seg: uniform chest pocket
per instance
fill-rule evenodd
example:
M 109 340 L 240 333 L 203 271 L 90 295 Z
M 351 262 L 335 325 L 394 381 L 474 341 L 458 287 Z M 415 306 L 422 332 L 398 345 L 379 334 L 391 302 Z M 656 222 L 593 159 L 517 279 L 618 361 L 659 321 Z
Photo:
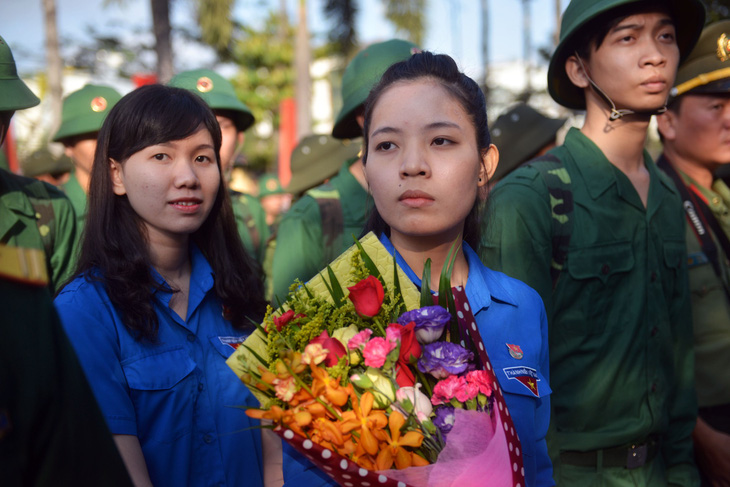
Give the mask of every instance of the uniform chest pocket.
M 634 253 L 630 242 L 619 242 L 597 247 L 572 250 L 568 257 L 568 272 L 571 279 L 564 290 L 567 301 L 563 305 L 566 310 L 562 322 L 570 333 L 580 335 L 590 335 L 601 334 L 607 331 L 607 323 L 617 322 L 611 314 L 621 312 L 614 307 L 615 290 L 625 282 L 624 277 L 635 268 Z
M 123 362 L 122 366 L 130 391 L 130 395 L 135 407 L 138 433 L 141 443 L 167 443 L 191 433 L 194 408 L 194 399 L 197 383 L 194 371 L 198 365 L 183 348 L 168 348 L 147 356 L 131 358 Z

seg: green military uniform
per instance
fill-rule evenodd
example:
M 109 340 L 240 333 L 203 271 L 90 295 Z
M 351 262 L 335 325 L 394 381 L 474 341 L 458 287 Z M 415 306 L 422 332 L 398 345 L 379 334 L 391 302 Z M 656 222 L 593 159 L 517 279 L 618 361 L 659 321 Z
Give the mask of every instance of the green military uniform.
M 238 192 L 233 190 L 229 190 L 234 215 L 238 231 L 245 248 L 259 263 L 263 263 L 266 246 L 266 242 L 270 235 L 270 229 L 266 222 L 266 214 L 258 199 L 250 195 Z
M 581 476 L 595 474 L 596 468 L 560 464 L 560 453 L 568 451 L 592 451 L 659 440 L 661 462 L 650 462 L 640 469 L 609 467 L 602 473 L 625 485 L 666 485 L 666 477 L 675 485 L 694 485 L 691 435 L 696 415 L 693 376 L 690 315 L 683 226 L 676 223 L 683 213 L 676 189 L 645 153 L 645 165 L 652 179 L 646 209 L 628 178 L 607 159 L 594 143 L 573 127 L 567 135 L 564 145 L 550 152 L 561 160 L 570 178 L 574 205 L 568 257 L 553 290 L 550 273 L 553 235 L 551 197 L 538 169 L 527 167 L 516 170 L 496 186 L 490 199 L 491 213 L 481 255 L 485 264 L 526 282 L 540 293 L 548 311 L 553 412 L 550 444 L 557 484 L 583 485 Z
M 359 237 L 365 225 L 369 212 L 367 192 L 349 171 L 349 164 L 345 164 L 337 175 L 327 183 L 308 191 L 283 217 L 277 229 L 277 239 L 273 261 L 273 296 L 284 300 L 292 283 L 297 279 L 306 282 L 336 257 L 353 244 L 352 236 Z M 323 223 L 322 207 L 330 218 Z
M 33 250 L 0 246 L 0 305 L 3 317 L 0 321 L 0 468 L 3 486 L 132 486 L 131 482 L 83 372 L 63 330 L 44 282 L 48 279 L 43 268 L 43 252 Z M 39 268 L 42 272 L 34 273 L 33 268 Z
M 101 128 L 106 117 L 113 107 L 122 97 L 120 93 L 108 86 L 88 84 L 65 97 L 63 103 L 61 124 L 53 138 L 53 142 L 60 142 L 66 145 L 73 145 L 78 137 L 96 138 L 96 134 Z M 83 230 L 87 209 L 87 196 L 74 172 L 62 188 L 70 200 L 76 213 L 79 238 Z M 91 167 L 83 169 L 90 171 Z M 73 162 L 78 165 L 78 160 Z
M 72 173 L 67 182 L 63 184 L 62 188 L 72 205 L 75 213 L 78 232 L 80 236 L 83 229 L 87 210 L 87 197 L 77 178 L 75 173 Z
M 368 218 L 367 193 L 348 168 L 358 159 L 353 159 L 342 165 L 340 171 L 329 183 L 311 190 L 293 205 L 279 225 L 273 261 L 272 275 L 274 296 L 284 299 L 291 284 L 297 279 L 305 282 L 352 244 L 352 235 L 359 237 Z M 342 82 L 343 106 L 335 122 L 332 133 L 333 137 L 339 139 L 350 139 L 362 136 L 362 130 L 357 121 L 370 90 L 378 83 L 383 74 L 392 64 L 406 59 L 419 50 L 413 43 L 394 39 L 370 45 L 355 56 L 344 71 Z M 293 194 L 299 193 L 291 185 L 302 187 L 293 177 L 288 191 Z

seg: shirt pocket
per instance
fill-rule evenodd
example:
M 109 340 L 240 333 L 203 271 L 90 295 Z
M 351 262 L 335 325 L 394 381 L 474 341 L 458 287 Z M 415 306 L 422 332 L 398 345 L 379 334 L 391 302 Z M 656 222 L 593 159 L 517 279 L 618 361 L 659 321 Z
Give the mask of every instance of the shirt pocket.
M 170 443 L 192 432 L 196 387 L 195 371 L 197 364 L 181 346 L 157 350 L 154 354 L 140 357 L 135 357 L 121 363 L 130 391 L 130 395 L 135 407 L 138 436 L 141 443 Z
M 564 323 L 571 333 L 579 335 L 594 335 L 606 332 L 607 324 L 616 321 L 611 315 L 622 311 L 614 309 L 613 292 L 626 283 L 624 278 L 635 268 L 635 260 L 631 242 L 618 242 L 589 248 L 572 250 L 568 258 L 568 272 L 571 278 L 570 286 L 574 289 L 565 294 L 569 300 L 565 305 L 568 309 Z

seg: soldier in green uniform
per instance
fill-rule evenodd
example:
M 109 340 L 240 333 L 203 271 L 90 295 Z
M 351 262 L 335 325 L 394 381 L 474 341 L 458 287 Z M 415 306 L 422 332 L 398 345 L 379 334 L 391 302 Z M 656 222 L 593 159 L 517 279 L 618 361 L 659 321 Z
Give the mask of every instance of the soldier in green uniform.
M 73 162 L 75 169 L 68 182 L 63 185 L 63 189 L 74 207 L 77 219 L 78 233 L 82 232 L 86 215 L 87 194 L 97 141 L 97 135 L 107 115 L 111 109 L 121 98 L 121 94 L 109 86 L 87 84 L 83 88 L 69 94 L 63 101 L 61 126 L 53 137 L 53 141 L 62 143 L 65 149 L 65 153 Z
M 258 198 L 266 214 L 266 221 L 270 228 L 277 224 L 284 212 L 288 209 L 291 197 L 282 186 L 277 176 L 273 174 L 263 174 L 258 181 Z
M 368 197 L 361 158 L 357 157 L 344 162 L 339 172 L 329 182 L 310 190 L 292 206 L 279 225 L 277 243 L 273 261 L 273 295 L 282 299 L 287 295 L 290 285 L 297 279 L 305 282 L 313 276 L 353 243 L 352 236 L 358 237 L 365 225 L 369 213 Z M 334 125 L 332 135 L 340 140 L 362 137 L 363 105 L 371 88 L 377 83 L 385 70 L 394 63 L 410 57 L 417 49 L 414 44 L 400 40 L 391 40 L 371 45 L 356 55 L 345 70 L 342 81 L 343 106 Z
M 566 122 L 565 118 L 554 119 L 546 116 L 525 103 L 520 103 L 505 111 L 499 116 L 490 129 L 492 140 L 499 150 L 499 164 L 490 182 L 495 184 L 509 173 L 528 161 L 545 153 L 556 146 L 558 132 Z
M 76 356 L 63 330 L 48 292 L 43 251 L 0 245 L 0 306 L 2 313 L 0 324 L 0 469 L 3 486 L 128 486 L 132 484 Z
M 46 265 L 50 277 L 49 286 L 52 292 L 72 275 L 73 271 L 77 233 L 74 210 L 69 201 L 60 190 L 49 184 L 13 174 L 0 168 L 0 244 L 38 249 L 44 251 Z M 4 39 L 0 36 L 0 146 L 4 140 L 11 118 L 15 111 L 37 105 L 41 102 L 28 88 L 18 76 L 13 56 Z
M 694 331 L 695 371 L 699 416 L 693 435 L 697 461 L 707 485 L 730 485 L 730 260 L 730 189 L 723 180 L 712 176 L 719 167 L 730 164 L 730 20 L 710 24 L 704 30 L 696 47 L 679 68 L 672 99 L 667 112 L 657 118 L 658 128 L 664 143 L 664 153 L 656 163 L 671 176 L 678 188 L 684 204 L 686 224 L 686 238 Z
M 73 165 L 70 159 L 66 156 L 56 157 L 52 155 L 48 149 L 44 148 L 32 153 L 21 161 L 21 169 L 24 176 L 40 180 L 59 187 L 68 182 L 73 169 Z
M 244 131 L 254 124 L 254 118 L 249 108 L 239 100 L 231 83 L 215 72 L 205 69 L 198 69 L 180 73 L 172 78 L 168 84 L 193 92 L 202 98 L 214 112 L 221 128 L 222 142 L 220 153 L 220 160 L 225 182 L 229 180 L 235 157 L 244 140 Z M 266 242 L 270 233 L 266 220 L 266 213 L 258 200 L 253 196 L 229 189 L 238 231 L 246 249 L 259 263 L 263 262 Z
M 643 149 L 651 116 L 664 109 L 680 60 L 687 57 L 699 36 L 704 22 L 704 9 L 699 0 L 671 0 L 654 3 L 640 0 L 572 0 L 563 15 L 560 41 L 548 68 L 548 87 L 552 98 L 565 107 L 587 111 L 582 129 L 570 129 L 562 146 L 549 151 L 546 159 L 535 161 L 512 172 L 493 189 L 481 256 L 485 264 L 526 282 L 542 295 L 549 321 L 550 364 L 553 414 L 547 440 L 558 486 L 698 486 L 691 436 L 696 420 L 691 318 L 681 201 L 676 189 Z

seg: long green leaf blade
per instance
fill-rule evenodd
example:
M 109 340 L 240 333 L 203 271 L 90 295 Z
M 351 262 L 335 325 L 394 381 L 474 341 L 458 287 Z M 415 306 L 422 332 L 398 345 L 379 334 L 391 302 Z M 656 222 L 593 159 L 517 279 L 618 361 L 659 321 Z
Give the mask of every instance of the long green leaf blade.
M 429 258 L 425 260 L 423 272 L 421 287 L 420 306 L 422 307 L 433 306 L 433 297 L 431 291 L 430 283 L 431 271 L 431 259 Z

